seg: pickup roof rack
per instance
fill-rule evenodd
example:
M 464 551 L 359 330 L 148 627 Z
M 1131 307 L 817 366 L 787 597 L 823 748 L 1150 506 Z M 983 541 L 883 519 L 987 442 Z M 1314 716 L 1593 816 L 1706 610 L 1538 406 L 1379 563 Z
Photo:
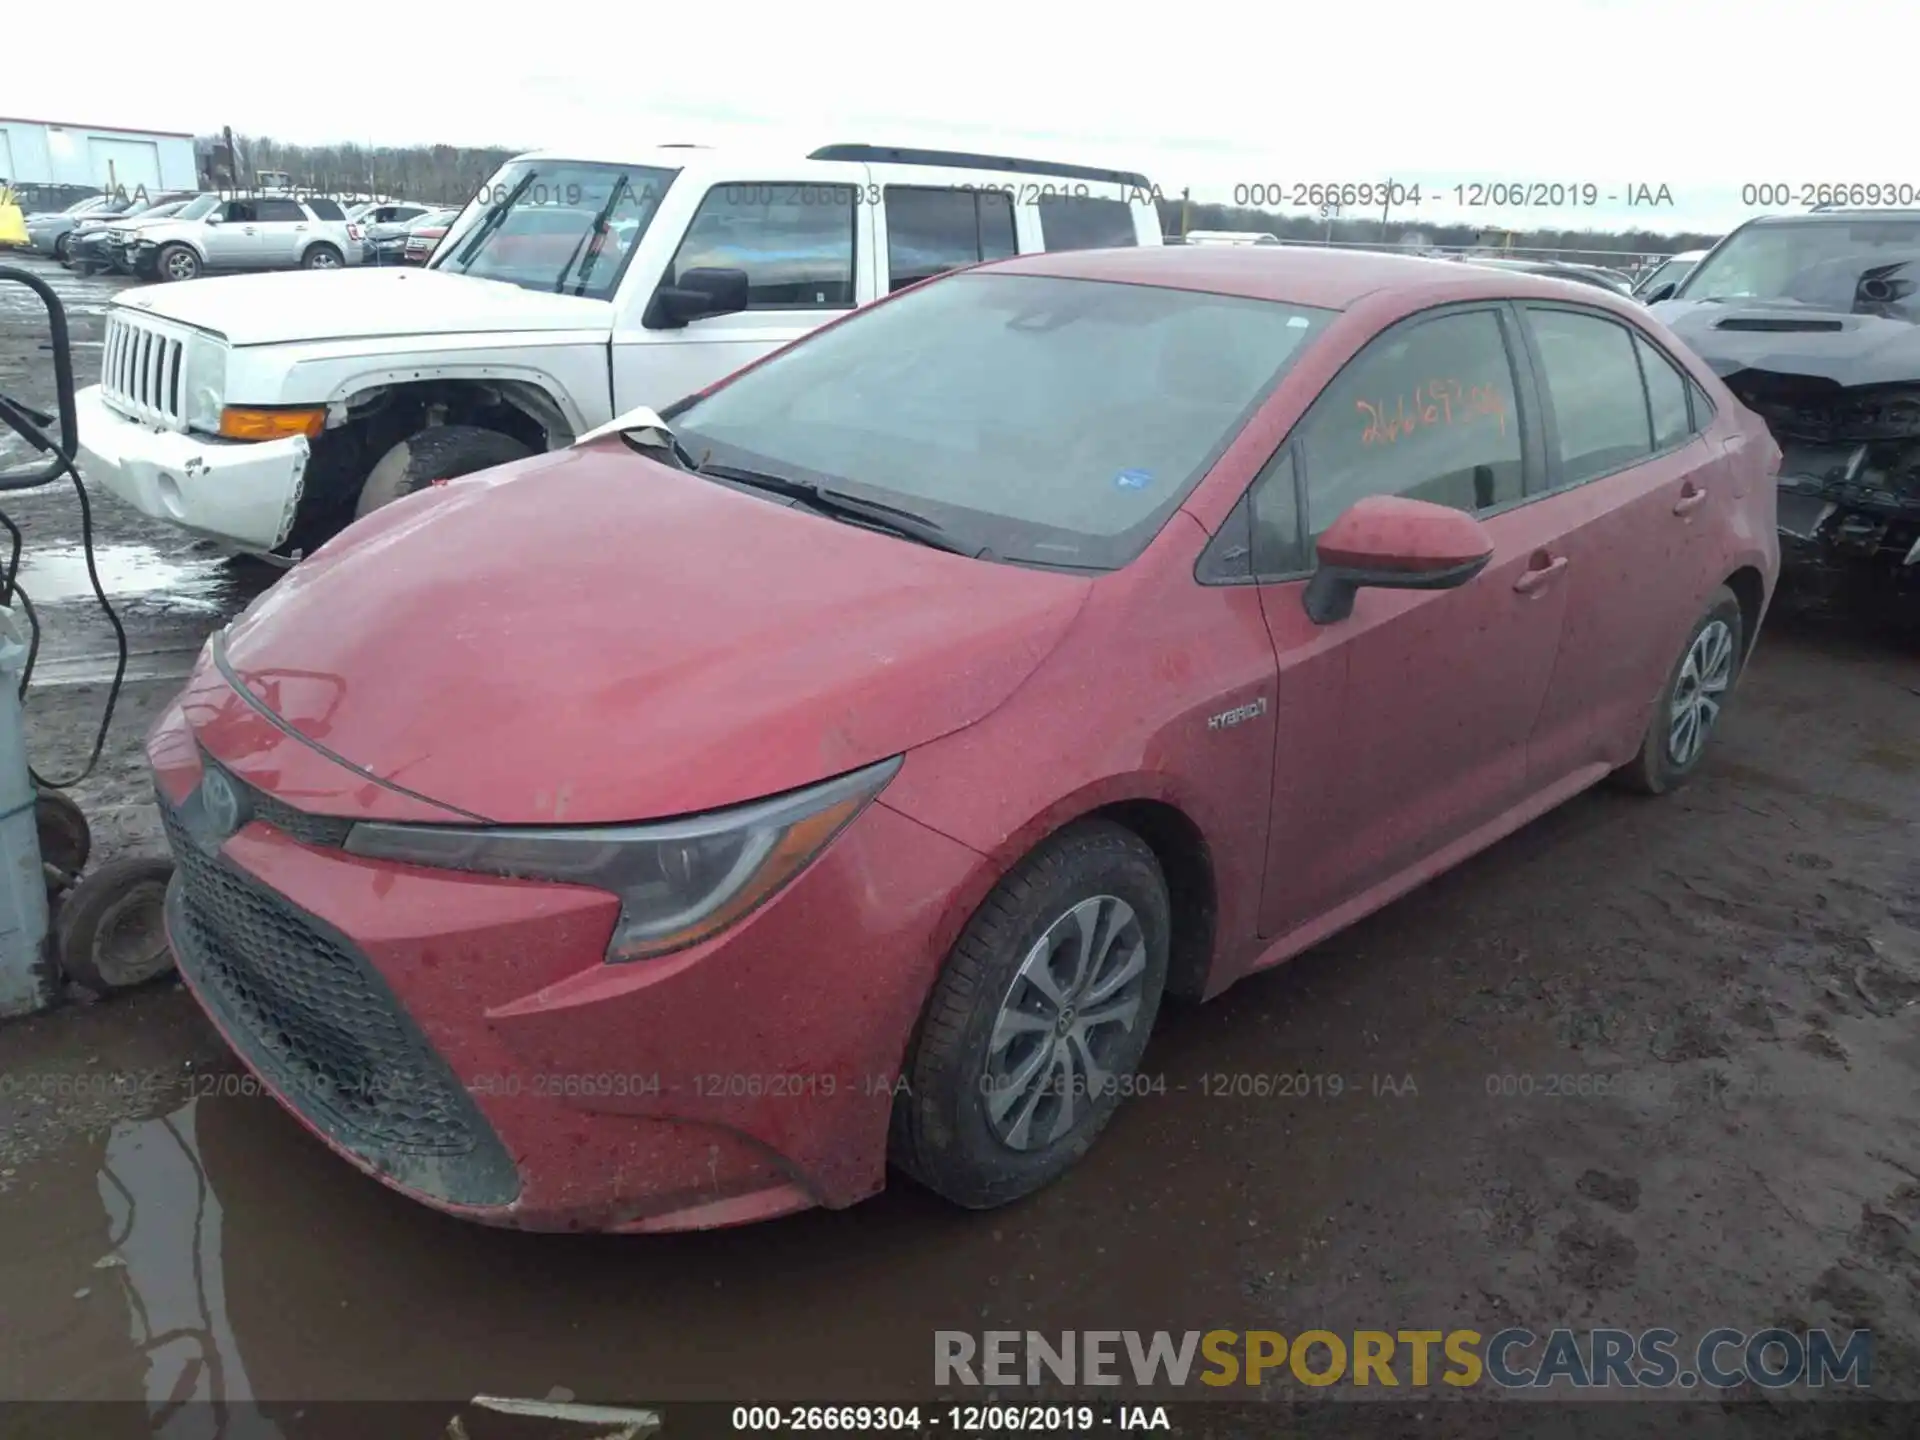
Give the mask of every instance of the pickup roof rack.
M 856 144 L 829 144 L 810 152 L 809 159 L 922 165 L 1044 175 L 1090 180 L 1146 190 L 1153 188 L 1145 174 L 1014 157 L 939 150 Z

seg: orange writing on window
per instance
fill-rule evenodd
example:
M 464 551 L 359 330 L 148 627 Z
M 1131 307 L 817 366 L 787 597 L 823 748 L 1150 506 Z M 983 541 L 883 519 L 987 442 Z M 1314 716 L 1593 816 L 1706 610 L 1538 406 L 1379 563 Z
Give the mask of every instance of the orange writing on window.
M 1360 438 L 1363 445 L 1389 444 L 1424 427 L 1456 425 L 1482 419 L 1493 419 L 1504 437 L 1508 405 L 1497 384 L 1463 384 L 1459 379 L 1430 379 L 1409 395 L 1396 396 L 1392 402 L 1356 400 L 1356 409 L 1368 418 Z

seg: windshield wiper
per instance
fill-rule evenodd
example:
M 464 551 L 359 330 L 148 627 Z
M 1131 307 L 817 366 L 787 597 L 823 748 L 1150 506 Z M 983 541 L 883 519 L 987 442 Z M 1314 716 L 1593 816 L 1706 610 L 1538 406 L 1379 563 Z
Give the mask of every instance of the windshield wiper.
M 560 273 L 554 287 L 555 293 L 563 293 L 567 277 L 589 237 L 593 237 L 594 245 L 579 276 L 574 293 L 583 296 L 586 283 L 601 253 L 611 214 L 627 190 L 626 175 L 623 171 L 612 188 L 608 201 L 596 214 L 589 228 L 581 237 Z
M 480 246 L 504 221 L 507 215 L 534 181 L 537 171 L 530 169 L 513 189 L 485 214 L 457 255 L 449 255 L 449 260 L 464 266 L 471 264 Z
M 947 552 L 979 559 L 989 552 L 956 542 L 936 521 L 911 510 L 766 472 L 709 462 L 698 472 L 795 500 L 820 514 L 856 523 Z

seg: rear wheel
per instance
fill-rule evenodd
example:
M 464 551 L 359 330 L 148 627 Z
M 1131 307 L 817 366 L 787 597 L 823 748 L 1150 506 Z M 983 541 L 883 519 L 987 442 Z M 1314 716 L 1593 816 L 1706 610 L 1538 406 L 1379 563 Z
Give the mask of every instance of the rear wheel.
M 890 1156 L 901 1169 L 955 1204 L 983 1210 L 1016 1200 L 1050 1183 L 1088 1151 L 1129 1088 L 1152 1027 L 1167 977 L 1171 903 L 1154 853 L 1131 831 L 1106 821 L 1078 823 L 1045 842 L 1004 878 L 970 920 L 940 974 L 904 1070 L 906 1089 L 896 1106 Z
M 336 247 L 326 243 L 317 243 L 308 249 L 302 260 L 302 267 L 311 270 L 328 270 L 341 268 L 344 262 L 342 254 Z
M 64 265 L 69 258 L 71 253 L 71 233 L 64 233 L 56 238 L 53 249 L 54 257 Z
M 361 489 L 355 513 L 357 519 L 437 480 L 455 478 L 532 455 L 533 451 L 517 439 L 497 431 L 471 425 L 446 425 L 427 428 L 394 446 L 374 466 Z
M 1644 794 L 1660 795 L 1685 783 L 1699 767 L 1708 741 L 1739 673 L 1744 652 L 1744 619 L 1737 599 L 1729 588 L 1721 587 L 1691 631 L 1655 705 L 1637 757 L 1615 774 L 1623 785 Z
M 156 256 L 155 267 L 158 278 L 164 281 L 185 281 L 199 277 L 202 271 L 202 263 L 199 257 L 189 246 L 177 242 L 163 247 Z

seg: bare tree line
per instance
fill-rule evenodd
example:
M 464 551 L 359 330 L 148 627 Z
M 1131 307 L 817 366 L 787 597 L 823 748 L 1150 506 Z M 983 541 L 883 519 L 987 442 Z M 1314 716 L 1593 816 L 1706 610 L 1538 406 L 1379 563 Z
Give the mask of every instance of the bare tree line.
M 439 145 L 403 146 L 289 144 L 264 136 L 202 136 L 197 143 L 204 178 L 212 188 L 252 185 L 261 171 L 286 171 L 296 186 L 322 192 L 388 194 L 429 203 L 463 205 L 517 149 Z M 1326 219 L 1310 215 L 1162 198 L 1158 204 L 1164 233 L 1175 236 L 1186 230 L 1266 231 L 1286 240 L 1329 240 L 1338 243 L 1456 249 L 1487 245 L 1487 232 L 1472 226 L 1383 221 L 1378 217 Z M 1642 229 L 1611 231 L 1536 228 L 1503 232 L 1499 242 L 1534 253 L 1555 252 L 1592 257 L 1606 251 L 1622 256 L 1655 255 L 1708 247 L 1716 237 L 1704 234 L 1662 234 Z

